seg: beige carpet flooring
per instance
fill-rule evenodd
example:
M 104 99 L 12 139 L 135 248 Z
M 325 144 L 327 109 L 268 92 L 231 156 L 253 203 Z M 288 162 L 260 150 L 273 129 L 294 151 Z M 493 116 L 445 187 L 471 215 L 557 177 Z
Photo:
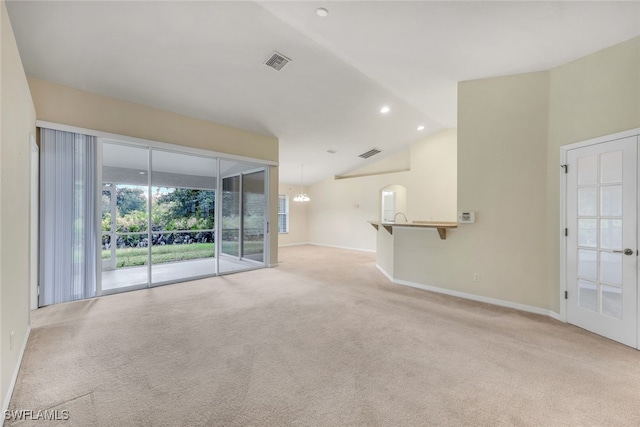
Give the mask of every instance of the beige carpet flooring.
M 281 249 L 279 267 L 47 307 L 32 313 L 32 331 L 9 409 L 69 410 L 69 422 L 6 421 L 4 425 L 145 426 L 367 426 L 436 425 L 608 426 L 640 424 L 640 352 L 552 319 L 391 284 L 376 270 L 372 254 L 303 245 Z

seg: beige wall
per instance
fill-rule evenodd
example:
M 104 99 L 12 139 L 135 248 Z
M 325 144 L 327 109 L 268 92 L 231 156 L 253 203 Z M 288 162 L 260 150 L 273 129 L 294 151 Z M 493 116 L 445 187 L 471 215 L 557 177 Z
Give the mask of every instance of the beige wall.
M 35 111 L 5 5 L 4 0 L 0 6 L 1 23 L 0 78 L 0 334 L 0 401 L 6 405 L 10 383 L 18 367 L 20 352 L 27 334 L 29 325 L 29 256 L 30 166 L 30 135 L 35 133 Z M 12 330 L 14 339 L 10 340 Z
M 308 206 L 308 241 L 313 243 L 372 251 L 377 251 L 376 231 L 367 221 L 380 219 L 380 189 L 392 185 L 401 185 L 407 188 L 406 199 L 406 214 L 409 221 L 422 220 L 455 220 L 456 214 L 456 130 L 447 130 L 425 138 L 410 146 L 410 171 L 387 173 L 389 161 L 385 159 L 378 165 L 373 164 L 363 169 L 371 173 L 377 169 L 380 173 L 336 180 L 331 178 L 310 186 L 309 194 L 312 199 Z M 355 170 L 354 175 L 361 175 Z
M 459 226 L 457 230 L 449 232 L 446 242 L 439 240 L 426 230 L 396 229 L 392 243 L 394 251 L 393 275 L 396 280 L 431 286 L 512 303 L 543 311 L 560 312 L 560 146 L 580 141 L 640 127 L 640 37 L 548 71 L 465 82 L 458 84 L 458 210 L 475 210 L 477 223 Z M 480 274 L 480 282 L 473 282 L 474 273 Z
M 546 143 L 548 127 L 549 77 L 547 71 L 460 83 L 458 99 L 458 205 L 461 210 L 476 211 L 476 224 L 462 226 L 458 232 L 459 246 L 458 260 L 465 260 L 456 271 L 456 280 L 451 286 L 460 286 L 462 291 L 541 308 L 548 308 L 549 285 L 546 281 L 547 262 L 545 255 L 546 241 L 541 239 L 546 225 Z M 474 273 L 480 273 L 481 282 L 472 282 Z
M 624 43 L 617 45 L 551 70 L 550 81 L 549 131 L 547 161 L 547 215 L 549 219 L 546 230 L 547 244 L 548 281 L 551 285 L 551 308 L 555 311 L 559 310 L 560 247 L 558 237 L 560 226 L 560 167 L 560 146 L 640 127 L 640 36 Z
M 411 220 L 436 221 L 457 221 L 457 129 L 448 129 L 411 146 L 411 179 L 408 186 L 408 210 L 412 216 Z
M 59 85 L 30 77 L 28 79 L 37 113 L 38 120 L 46 121 L 156 141 L 175 144 L 266 160 L 278 161 L 278 142 L 276 138 L 244 131 L 210 122 L 204 121 L 157 109 Z
M 293 202 L 293 198 L 300 192 L 300 185 L 281 183 L 279 186 L 279 195 L 288 195 L 289 205 L 289 233 L 280 233 L 278 241 L 280 246 L 294 245 L 307 243 L 307 209 L 308 203 Z
M 160 142 L 174 144 L 263 160 L 278 162 L 278 139 L 236 129 L 210 122 L 195 119 L 173 113 L 70 88 L 34 78 L 28 78 L 29 84 L 39 120 L 68 125 Z M 278 167 L 270 167 L 270 224 L 277 224 L 277 207 Z M 269 264 L 277 263 L 278 233 L 271 233 L 270 255 Z
M 376 251 L 376 236 L 375 229 L 366 221 L 377 220 L 380 216 L 380 190 L 384 187 L 395 184 L 406 185 L 408 181 L 408 172 L 386 174 L 336 180 L 332 178 L 324 180 L 309 187 L 308 193 L 311 199 L 307 208 L 308 216 L 308 239 L 310 243 L 370 251 Z
M 546 184 L 545 179 L 549 73 L 542 72 L 460 83 L 458 93 L 457 198 L 458 210 L 476 211 L 476 224 L 461 225 L 457 230 L 448 232 L 447 240 L 440 240 L 433 230 L 398 229 L 394 234 L 395 263 L 394 271 L 396 280 L 445 288 L 451 290 L 543 308 L 548 306 L 548 284 L 542 279 L 546 277 L 545 241 L 539 238 L 545 227 Z M 456 164 L 452 162 L 444 170 L 448 173 Z M 480 282 L 472 281 L 475 273 L 480 274 Z
M 377 175 L 387 173 L 401 172 L 410 170 L 411 166 L 410 155 L 410 150 L 405 149 L 382 160 L 362 167 L 345 174 L 336 177 L 336 179 L 349 178 L 371 175 Z

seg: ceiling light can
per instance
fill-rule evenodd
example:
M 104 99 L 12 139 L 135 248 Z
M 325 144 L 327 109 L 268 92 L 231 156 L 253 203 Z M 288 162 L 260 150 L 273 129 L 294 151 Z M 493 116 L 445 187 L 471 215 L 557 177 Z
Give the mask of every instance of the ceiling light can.
M 328 16 L 329 12 L 326 8 L 321 7 L 316 10 L 316 14 L 320 17 L 324 17 L 323 18 Z
M 387 106 L 383 106 L 380 110 L 381 115 L 382 114 L 385 114 L 389 112 L 390 110 L 391 109 Z

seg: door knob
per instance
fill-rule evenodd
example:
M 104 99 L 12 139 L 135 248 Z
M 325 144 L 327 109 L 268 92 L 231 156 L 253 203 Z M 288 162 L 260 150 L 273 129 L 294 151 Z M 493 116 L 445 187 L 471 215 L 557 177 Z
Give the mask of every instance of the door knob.
M 633 255 L 634 251 L 632 249 L 628 248 L 627 248 L 623 250 L 615 250 L 612 252 L 617 253 L 622 253 L 625 255 L 629 256 Z

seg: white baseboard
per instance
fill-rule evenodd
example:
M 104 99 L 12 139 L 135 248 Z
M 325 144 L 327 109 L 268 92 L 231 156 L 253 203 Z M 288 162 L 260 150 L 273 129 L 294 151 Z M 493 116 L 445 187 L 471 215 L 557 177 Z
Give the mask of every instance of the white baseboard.
M 28 326 L 19 355 L 14 371 L 5 399 L 3 403 L 3 415 L 8 408 L 12 395 L 17 379 L 17 378 L 26 347 L 30 334 L 31 330 L 31 326 Z M 0 422 L 0 427 L 4 424 L 4 415 L 2 418 L 2 422 Z
M 537 314 L 548 316 L 553 318 L 559 320 L 559 314 L 546 309 L 498 299 L 462 292 L 434 286 L 421 284 L 397 279 L 392 281 L 397 284 L 429 291 L 444 294 L 461 298 L 485 303 Z
M 376 262 L 376 267 L 389 281 L 394 282 L 393 277 L 379 265 Z
M 281 244 L 278 245 L 279 249 L 281 247 L 286 247 L 299 246 L 308 245 L 311 243 L 305 242 L 301 242 L 299 243 Z
M 309 242 L 305 244 L 326 247 L 341 249 L 348 250 L 364 252 L 371 253 L 376 253 L 376 250 L 366 249 L 361 248 L 349 247 L 334 245 L 325 244 L 313 242 Z
M 547 316 L 559 321 L 564 322 L 560 313 L 545 309 L 513 302 L 477 295 L 448 289 L 435 286 L 427 285 L 396 279 L 376 263 L 376 268 L 390 281 L 396 284 L 448 295 L 470 300 L 481 302 L 541 315 Z M 309 242 L 305 244 L 367 252 L 377 252 L 363 249 L 336 246 Z
M 549 310 L 548 313 L 548 315 L 552 318 L 561 322 L 566 323 L 566 321 L 565 321 L 560 313 L 557 313 L 553 311 Z

